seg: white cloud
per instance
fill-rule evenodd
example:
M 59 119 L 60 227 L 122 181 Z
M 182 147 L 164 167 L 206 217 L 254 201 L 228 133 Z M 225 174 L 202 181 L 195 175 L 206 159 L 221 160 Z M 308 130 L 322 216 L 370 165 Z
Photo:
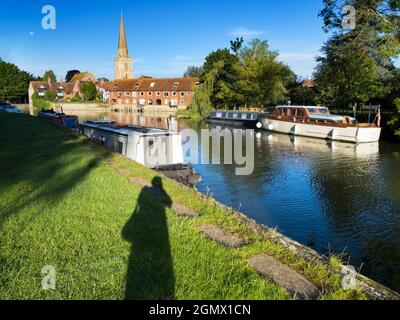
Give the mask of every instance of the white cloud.
M 242 37 L 246 39 L 263 35 L 267 32 L 266 31 L 256 30 L 241 26 L 242 27 L 238 27 L 232 28 L 230 32 L 229 33 L 230 36 L 237 37 Z

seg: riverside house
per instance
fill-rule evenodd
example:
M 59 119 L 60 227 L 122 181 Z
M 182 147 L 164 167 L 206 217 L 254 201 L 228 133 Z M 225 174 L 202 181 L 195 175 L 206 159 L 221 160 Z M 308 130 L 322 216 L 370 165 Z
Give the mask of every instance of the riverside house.
M 109 83 L 108 87 L 110 92 L 110 104 L 112 105 L 140 107 L 153 106 L 165 107 L 174 109 L 185 109 L 191 101 L 194 95 L 195 88 L 199 81 L 199 78 L 158 78 L 142 77 L 137 79 L 125 79 L 115 80 Z

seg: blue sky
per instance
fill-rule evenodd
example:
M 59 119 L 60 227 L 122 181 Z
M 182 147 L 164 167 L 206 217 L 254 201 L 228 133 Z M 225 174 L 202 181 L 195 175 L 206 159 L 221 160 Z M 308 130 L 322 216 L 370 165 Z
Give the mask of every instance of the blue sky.
M 229 46 L 229 41 L 238 36 L 242 36 L 248 41 L 255 37 L 268 40 L 272 49 L 280 52 L 280 59 L 288 64 L 299 76 L 311 77 L 320 47 L 328 37 L 322 30 L 322 20 L 317 15 L 322 6 L 322 0 L 285 0 L 281 1 L 265 0 L 200 0 L 196 1 L 176 0 L 129 1 L 119 0 L 106 1 L 98 0 L 65 1 L 59 0 L 0 0 L 0 58 L 36 75 L 42 75 L 47 68 L 54 70 L 58 78 L 63 77 L 69 69 L 90 70 L 98 77 L 113 78 L 113 60 L 117 50 L 120 13 L 122 8 L 125 19 L 125 24 L 130 55 L 134 58 L 134 68 L 135 76 L 145 75 L 164 77 L 181 76 L 188 65 L 200 65 L 208 53 L 216 49 Z M 41 26 L 43 6 L 48 4 L 54 5 L 57 11 L 57 30 L 43 30 Z

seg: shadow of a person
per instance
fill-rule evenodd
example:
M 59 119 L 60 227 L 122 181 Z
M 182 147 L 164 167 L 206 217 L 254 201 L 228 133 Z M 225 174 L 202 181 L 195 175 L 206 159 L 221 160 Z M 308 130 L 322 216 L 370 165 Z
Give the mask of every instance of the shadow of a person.
M 161 177 L 155 177 L 152 182 L 152 187 L 144 187 L 139 196 L 136 208 L 132 216 L 126 224 L 122 232 L 123 238 L 132 244 L 127 273 L 126 281 L 125 300 L 173 300 L 175 297 L 175 282 L 166 213 L 166 208 L 172 206 L 172 201 L 163 189 Z M 158 202 L 154 200 L 158 198 Z

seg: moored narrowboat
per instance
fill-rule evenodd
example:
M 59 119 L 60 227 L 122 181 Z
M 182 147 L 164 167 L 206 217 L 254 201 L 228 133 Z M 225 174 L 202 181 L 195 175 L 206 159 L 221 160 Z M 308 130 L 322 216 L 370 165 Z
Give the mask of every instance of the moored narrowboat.
M 111 121 L 85 121 L 80 126 L 80 132 L 90 139 L 104 146 L 112 151 L 123 155 L 147 167 L 161 172 L 168 177 L 187 185 L 194 186 L 200 181 L 200 177 L 196 174 L 192 167 L 184 162 L 184 157 L 182 141 L 182 137 L 179 133 L 169 130 L 132 125 L 121 124 Z
M 208 122 L 235 125 L 243 126 L 249 128 L 255 128 L 259 120 L 259 114 L 256 112 L 251 112 L 229 111 L 215 111 L 210 114 L 208 118 L 207 117 Z

